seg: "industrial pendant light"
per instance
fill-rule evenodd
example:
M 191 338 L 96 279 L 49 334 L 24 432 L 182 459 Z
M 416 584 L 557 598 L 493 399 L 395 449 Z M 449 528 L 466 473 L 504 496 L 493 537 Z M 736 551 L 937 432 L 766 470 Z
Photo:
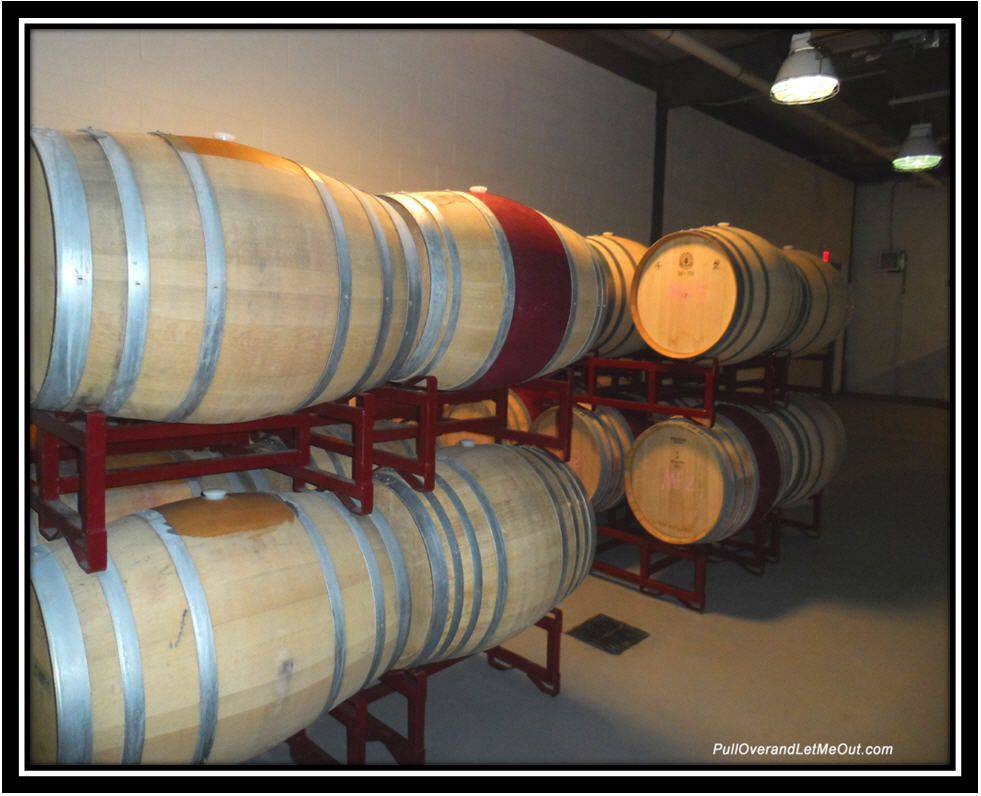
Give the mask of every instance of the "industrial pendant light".
M 790 53 L 783 63 L 770 90 L 770 98 L 777 103 L 792 105 L 817 103 L 833 96 L 839 91 L 839 81 L 836 75 L 830 58 L 823 57 L 813 46 L 810 39 L 810 31 L 793 35 L 790 46 Z
M 932 126 L 929 122 L 912 125 L 908 136 L 895 159 L 891 162 L 895 171 L 908 172 L 924 171 L 934 168 L 939 165 L 942 159 L 942 155 L 932 135 Z

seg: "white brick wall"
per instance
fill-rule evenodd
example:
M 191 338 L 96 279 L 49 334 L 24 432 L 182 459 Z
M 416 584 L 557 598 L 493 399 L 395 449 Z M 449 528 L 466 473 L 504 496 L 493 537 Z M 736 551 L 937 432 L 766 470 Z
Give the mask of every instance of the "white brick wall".
M 653 152 L 654 93 L 517 31 L 416 30 L 178 31 L 40 31 L 31 34 L 31 119 L 34 124 L 70 129 L 91 125 L 117 131 L 163 130 L 205 136 L 219 130 L 235 133 L 239 141 L 291 157 L 368 191 L 419 190 L 480 184 L 535 207 L 587 234 L 609 229 L 645 241 L 649 235 Z

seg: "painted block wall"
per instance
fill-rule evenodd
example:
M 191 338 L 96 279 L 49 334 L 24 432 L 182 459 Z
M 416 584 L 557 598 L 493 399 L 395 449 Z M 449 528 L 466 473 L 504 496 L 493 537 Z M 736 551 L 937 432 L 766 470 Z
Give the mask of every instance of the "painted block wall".
M 31 123 L 64 129 L 92 126 L 121 131 L 163 130 L 200 136 L 222 131 L 234 133 L 238 140 L 300 161 L 371 192 L 467 187 L 479 184 L 533 206 L 585 234 L 609 230 L 646 241 L 649 233 L 653 165 L 654 93 L 518 31 L 490 30 L 298 30 L 253 31 L 33 31 L 30 44 Z
M 950 224 L 948 188 L 934 188 L 906 180 L 890 184 L 858 186 L 855 220 L 856 230 L 852 263 L 852 289 L 857 311 L 847 337 L 846 383 L 848 391 L 949 400 L 949 354 Z M 904 249 L 907 254 L 906 274 L 886 272 L 880 268 L 881 252 L 891 249 Z
M 675 108 L 669 112 L 666 161 L 665 230 L 672 230 L 726 221 L 757 232 L 778 246 L 786 244 L 816 252 L 829 249 L 834 260 L 847 264 L 850 251 L 853 183 L 799 157 L 722 123 L 692 108 Z

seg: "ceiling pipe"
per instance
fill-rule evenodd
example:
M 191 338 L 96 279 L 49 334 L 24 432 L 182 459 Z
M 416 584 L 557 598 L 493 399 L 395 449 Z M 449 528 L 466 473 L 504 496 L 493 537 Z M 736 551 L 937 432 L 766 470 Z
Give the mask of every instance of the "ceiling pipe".
M 887 102 L 891 106 L 920 102 L 949 96 L 950 92 L 948 88 L 940 90 L 914 95 L 891 99 Z
M 652 29 L 650 33 L 660 40 L 666 42 L 691 55 L 738 81 L 769 97 L 771 86 L 769 82 L 746 69 L 736 62 L 684 32 L 676 29 Z M 801 115 L 883 159 L 891 163 L 899 149 L 899 146 L 888 148 L 880 145 L 860 134 L 826 117 L 812 108 L 797 106 L 791 112 Z M 942 186 L 941 182 L 932 176 L 918 173 L 916 177 L 934 186 Z

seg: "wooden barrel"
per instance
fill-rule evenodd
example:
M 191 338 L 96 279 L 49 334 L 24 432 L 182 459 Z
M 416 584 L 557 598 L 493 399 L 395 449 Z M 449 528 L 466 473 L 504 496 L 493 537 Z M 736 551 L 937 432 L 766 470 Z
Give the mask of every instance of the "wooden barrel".
M 634 435 L 628 422 L 618 410 L 608 407 L 598 406 L 593 410 L 583 406 L 575 406 L 572 413 L 571 447 L 568 465 L 578 477 L 595 510 L 602 511 L 617 505 L 624 498 L 624 468 L 627 452 L 634 440 Z M 553 435 L 557 433 L 558 408 L 552 407 L 537 417 L 531 427 L 532 432 Z
M 720 407 L 714 425 L 709 428 L 683 418 L 671 418 L 657 423 L 639 436 L 628 453 L 626 467 L 626 492 L 629 505 L 640 524 L 656 538 L 674 544 L 721 541 L 745 527 L 762 519 L 775 503 L 780 483 L 780 463 L 776 449 L 762 425 L 741 407 Z
M 287 412 L 384 383 L 403 360 L 416 337 L 418 321 L 418 265 L 409 229 L 386 203 L 295 162 L 235 143 L 165 134 L 111 134 L 97 130 L 66 133 L 37 127 L 31 131 L 30 184 L 31 406 L 51 410 L 99 409 L 111 415 L 165 421 L 231 422 Z
M 413 532 L 403 542 L 412 584 L 413 616 L 408 638 L 395 669 L 467 655 L 497 645 L 534 622 L 575 588 L 588 573 L 595 544 L 595 520 L 587 500 L 571 471 L 554 457 L 536 449 L 521 446 L 477 445 L 467 442 L 439 451 L 436 489 L 431 493 L 418 493 L 392 472 L 379 474 L 376 508 L 395 528 L 403 511 L 414 515 Z
M 782 477 L 776 505 L 788 507 L 799 504 L 823 490 L 840 469 L 846 455 L 846 436 L 844 426 L 837 414 L 826 402 L 804 393 L 792 393 L 786 407 L 776 406 L 766 410 L 749 406 L 742 407 L 754 415 L 766 428 L 774 442 L 780 458 Z
M 757 471 L 758 486 L 752 510 L 743 527 L 751 527 L 763 521 L 769 513 L 777 504 L 782 482 L 782 465 L 778 449 L 766 427 L 756 416 L 743 405 L 729 404 L 719 404 L 717 408 L 717 415 L 727 419 L 742 433 L 749 445 L 752 455 L 752 464 Z
M 553 400 L 552 396 L 533 388 L 518 386 L 511 390 L 522 403 L 527 411 L 529 419 L 529 425 Z
M 796 249 L 790 246 L 783 246 L 783 254 L 799 271 L 806 287 L 804 307 L 799 327 L 793 337 L 785 344 L 796 356 L 820 352 L 836 340 L 846 326 L 852 310 L 847 281 L 839 270 L 812 253 Z
M 716 358 L 725 364 L 747 360 L 767 351 L 783 348 L 799 327 L 804 297 L 803 277 L 778 248 L 756 234 L 724 224 L 670 233 L 655 243 L 644 253 L 631 288 L 630 309 L 638 332 L 653 349 L 666 357 L 682 359 Z
M 780 464 L 781 478 L 775 503 L 779 506 L 801 485 L 804 474 L 802 466 L 808 459 L 810 449 L 808 429 L 801 425 L 796 414 L 790 414 L 778 408 L 765 409 L 745 404 L 744 410 L 753 414 L 766 429 L 776 448 Z
M 454 420 L 495 417 L 496 412 L 495 402 L 490 400 L 479 402 L 447 406 L 444 416 Z M 527 432 L 531 425 L 531 417 L 529 411 L 521 397 L 513 390 L 508 390 L 507 416 L 508 428 Z M 495 440 L 492 435 L 479 434 L 471 432 L 456 432 L 441 435 L 436 438 L 437 446 L 443 447 L 457 444 L 465 439 L 484 444 L 491 443 Z
M 532 624 L 574 589 L 588 573 L 595 542 L 595 519 L 572 473 L 548 454 L 507 446 L 452 447 L 439 455 L 437 490 L 418 494 L 390 471 L 378 471 L 377 510 L 370 516 L 352 516 L 331 493 L 229 495 L 221 500 L 191 499 L 120 518 L 108 529 L 109 565 L 105 572 L 88 576 L 77 566 L 64 540 L 35 546 L 31 552 L 30 637 L 30 758 L 32 763 L 229 763 L 245 760 L 282 741 L 389 669 L 469 654 L 496 645 Z
M 422 324 L 416 343 L 393 377 L 403 381 L 424 374 L 434 375 L 443 390 L 508 387 L 566 366 L 588 351 L 599 330 L 603 292 L 602 276 L 583 237 L 532 209 L 504 197 L 477 190 L 389 194 L 384 197 L 409 226 L 420 256 Z
M 606 282 L 606 272 L 586 238 L 548 216 L 541 214 L 554 229 L 563 245 L 568 263 L 573 303 L 566 324 L 562 342 L 552 357 L 536 375 L 544 376 L 578 361 L 596 347 L 596 341 L 602 330 L 607 293 Z M 560 317 L 557 320 L 561 326 L 564 319 Z
M 615 235 L 611 232 L 605 232 L 600 235 L 589 236 L 588 240 L 599 258 L 606 275 L 606 299 L 602 328 L 595 344 L 596 353 L 604 356 L 619 357 L 641 350 L 645 347 L 645 342 L 636 330 L 629 306 L 629 294 L 637 267 L 647 248 L 641 243 Z

